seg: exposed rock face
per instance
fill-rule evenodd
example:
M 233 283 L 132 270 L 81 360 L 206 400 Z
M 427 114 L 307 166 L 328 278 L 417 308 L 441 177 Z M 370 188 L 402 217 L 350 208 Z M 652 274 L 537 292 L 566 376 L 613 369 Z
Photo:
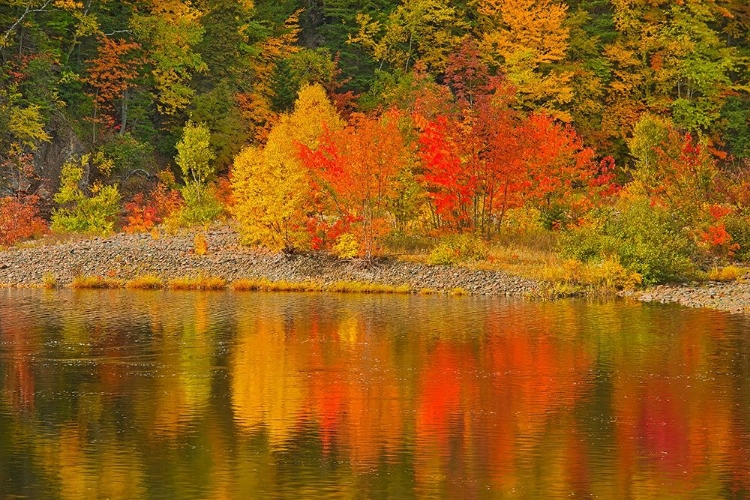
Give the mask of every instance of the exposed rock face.
M 109 238 L 97 238 L 0 252 L 0 283 L 12 286 L 38 285 L 46 274 L 54 276 L 59 284 L 66 285 L 77 275 L 97 275 L 128 279 L 141 275 L 154 274 L 164 279 L 201 275 L 222 277 L 230 282 L 242 278 L 267 278 L 273 281 L 315 281 L 323 283 L 342 281 L 359 281 L 395 285 L 410 284 L 414 289 L 431 288 L 445 291 L 460 287 L 473 294 L 500 295 L 522 295 L 537 292 L 541 286 L 535 281 L 498 272 L 400 262 L 394 259 L 381 259 L 369 264 L 358 260 L 343 261 L 329 255 L 316 253 L 292 255 L 266 253 L 242 246 L 236 233 L 228 228 L 217 228 L 207 232 L 208 252 L 205 256 L 194 255 L 193 234 L 165 236 L 155 240 L 150 234 L 118 234 Z

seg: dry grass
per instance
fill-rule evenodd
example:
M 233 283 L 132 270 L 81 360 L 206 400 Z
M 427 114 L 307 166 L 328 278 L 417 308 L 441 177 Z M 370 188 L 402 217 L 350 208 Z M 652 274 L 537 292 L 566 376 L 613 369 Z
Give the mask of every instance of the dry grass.
M 58 283 L 56 277 L 51 273 L 45 273 L 42 278 L 42 287 L 46 289 L 54 289 L 58 287 Z
M 264 291 L 287 292 L 301 292 L 322 291 L 322 285 L 318 283 L 310 281 L 301 282 L 273 281 L 263 278 L 259 279 L 241 279 L 236 281 L 231 284 L 232 291 Z
M 366 282 L 344 281 L 332 283 L 326 285 L 318 282 L 310 281 L 297 282 L 279 281 L 273 281 L 266 279 L 241 279 L 232 283 L 231 289 L 235 291 L 261 291 L 284 292 L 324 292 L 347 293 L 386 294 L 407 294 L 412 292 L 410 285 L 402 285 L 396 286 Z
M 143 275 L 135 278 L 126 282 L 125 287 L 129 289 L 155 290 L 164 288 L 164 283 L 162 279 L 154 275 Z
M 73 278 L 70 287 L 74 289 L 116 289 L 121 288 L 125 285 L 122 280 L 100 276 L 79 275 Z
M 750 269 L 731 265 L 730 266 L 720 267 L 715 267 L 708 271 L 707 275 L 707 279 L 711 281 L 716 281 L 725 282 L 738 280 L 750 274 Z
M 398 285 L 390 285 L 365 282 L 347 281 L 343 281 L 330 284 L 324 288 L 328 292 L 347 293 L 383 294 L 408 294 L 412 292 L 411 288 L 408 284 Z
M 173 279 L 168 282 L 168 288 L 172 290 L 191 290 L 210 291 L 225 290 L 227 286 L 226 282 L 223 278 L 208 276 L 199 276 L 197 277 L 182 277 Z
M 449 293 L 449 295 L 454 296 L 464 296 L 469 295 L 469 292 L 465 289 L 461 287 L 457 287 L 452 289 Z

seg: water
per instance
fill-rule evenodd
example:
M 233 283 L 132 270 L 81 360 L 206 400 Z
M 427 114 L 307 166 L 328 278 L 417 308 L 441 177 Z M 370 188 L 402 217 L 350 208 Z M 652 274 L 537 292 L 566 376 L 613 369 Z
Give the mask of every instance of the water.
M 588 303 L 580 300 L 544 303 L 475 298 L 295 294 L 91 291 L 65 292 L 0 290 L 0 498 L 551 498 L 574 497 L 627 498 L 750 498 L 750 318 L 717 312 L 624 302 Z

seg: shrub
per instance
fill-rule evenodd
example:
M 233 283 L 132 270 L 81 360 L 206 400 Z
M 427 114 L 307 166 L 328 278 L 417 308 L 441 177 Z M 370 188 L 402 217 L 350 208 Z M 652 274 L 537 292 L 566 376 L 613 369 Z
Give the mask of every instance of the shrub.
M 185 186 L 180 189 L 185 203 L 181 211 L 179 216 L 181 224 L 186 226 L 199 225 L 205 225 L 218 218 L 222 213 L 224 208 L 215 195 L 213 186 L 203 184 L 199 182 L 188 182 Z
M 147 198 L 141 193 L 136 194 L 131 201 L 125 204 L 126 216 L 127 223 L 123 229 L 127 233 L 149 232 L 167 219 L 181 210 L 183 202 L 180 192 L 171 188 L 165 182 L 160 182 Z
M 725 221 L 725 230 L 731 235 L 732 239 L 739 247 L 735 253 L 735 258 L 741 261 L 750 261 L 750 217 L 743 217 L 740 215 L 728 215 Z
M 338 237 L 332 249 L 334 255 L 341 259 L 350 259 L 356 257 L 359 252 L 359 245 L 355 237 L 350 233 L 345 233 Z
M 202 232 L 197 232 L 194 237 L 194 251 L 195 255 L 202 256 L 207 254 L 208 250 L 208 242 L 204 233 Z
M 739 279 L 750 273 L 750 270 L 734 266 L 727 266 L 722 268 L 716 267 L 712 268 L 707 274 L 707 278 L 712 281 L 734 281 Z
M 53 212 L 51 227 L 53 231 L 105 235 L 112 232 L 115 219 L 119 210 L 120 196 L 117 186 L 96 184 L 91 189 L 91 195 L 87 196 L 79 186 L 84 174 L 83 166 L 89 162 L 89 155 L 84 155 L 80 160 L 67 162 L 62 168 L 60 189 L 53 198 L 60 207 Z
M 598 211 L 593 214 L 589 225 L 569 232 L 562 240 L 561 247 L 563 255 L 578 259 L 584 262 L 614 257 L 627 269 L 641 275 L 645 285 L 684 279 L 695 274 L 696 269 L 692 259 L 696 254 L 696 246 L 687 233 L 687 223 L 678 215 L 658 206 L 652 206 L 646 198 L 640 198 L 633 200 L 623 200 L 614 208 Z
M 0 245 L 5 246 L 12 245 L 21 240 L 27 239 L 40 236 L 47 230 L 47 225 L 38 215 L 37 203 L 39 199 L 35 196 L 29 196 L 24 198 L 10 197 L 0 198 Z
M 464 234 L 448 237 L 435 247 L 428 257 L 427 262 L 430 265 L 451 265 L 459 262 L 474 261 L 486 259 L 489 254 L 488 248 L 485 242 L 481 239 L 474 235 Z

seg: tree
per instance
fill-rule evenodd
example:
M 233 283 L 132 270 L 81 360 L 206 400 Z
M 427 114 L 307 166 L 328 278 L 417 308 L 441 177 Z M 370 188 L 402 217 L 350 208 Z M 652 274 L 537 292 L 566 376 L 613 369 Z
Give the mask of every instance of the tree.
M 54 200 L 60 206 L 52 212 L 51 229 L 55 231 L 106 235 L 113 231 L 115 219 L 119 209 L 120 195 L 117 186 L 111 185 L 94 184 L 91 188 L 91 195 L 86 194 L 79 185 L 84 179 L 85 170 L 89 169 L 89 163 L 92 159 L 90 155 L 84 155 L 79 158 L 67 162 L 62 169 L 60 190 L 55 194 Z
M 366 13 L 357 15 L 358 33 L 350 39 L 351 42 L 360 44 L 367 49 L 380 64 L 381 69 L 386 62 L 394 68 L 407 72 L 416 61 L 421 61 L 426 67 L 439 72 L 445 68 L 446 62 L 452 50 L 459 45 L 462 33 L 467 27 L 456 8 L 452 7 L 444 0 L 407 0 L 390 14 L 384 25 Z
M 149 9 L 148 13 L 134 15 L 131 21 L 133 30 L 148 50 L 153 68 L 151 72 L 153 76 L 158 109 L 163 115 L 171 116 L 187 107 L 193 97 L 195 92 L 190 83 L 193 74 L 204 72 L 208 69 L 205 63 L 194 49 L 202 40 L 204 31 L 200 23 L 201 13 L 189 4 L 179 0 L 149 0 L 148 5 Z
M 299 145 L 315 148 L 324 129 L 336 130 L 344 125 L 320 85 L 312 85 L 301 88 L 293 113 L 282 116 L 278 123 L 271 131 L 264 148 L 248 147 L 237 156 L 234 163 L 232 181 L 236 202 L 234 210 L 244 242 L 251 244 L 260 244 L 274 250 L 294 251 L 309 246 L 309 237 L 306 230 L 308 216 L 307 209 L 310 205 L 310 179 L 299 158 Z
M 123 40 L 115 40 L 102 35 L 99 41 L 96 58 L 89 61 L 88 76 L 85 81 L 93 87 L 95 107 L 94 112 L 94 122 L 104 123 L 107 128 L 113 128 L 116 120 L 115 111 L 115 104 L 120 101 L 120 121 L 119 128 L 120 134 L 124 134 L 127 126 L 127 92 L 134 84 L 135 79 L 139 76 L 139 61 L 133 53 L 141 48 L 140 44 Z M 92 135 L 96 140 L 96 132 Z
M 558 68 L 554 64 L 565 59 L 568 51 L 569 30 L 565 24 L 567 5 L 550 0 L 483 0 L 478 3 L 478 11 L 481 17 L 481 48 L 486 58 L 504 71 L 508 79 L 517 89 L 520 104 L 527 109 L 541 111 L 566 121 L 570 121 L 570 115 L 562 109 L 573 97 L 570 82 L 573 74 Z
M 178 166 L 181 168 L 183 176 L 186 182 L 191 181 L 203 184 L 210 182 L 217 172 L 211 163 L 215 156 L 210 147 L 210 132 L 206 126 L 202 123 L 196 124 L 189 120 L 183 130 L 183 136 L 180 142 L 176 145 L 177 155 L 175 159 Z
M 400 113 L 392 111 L 378 118 L 357 114 L 352 117 L 352 122 L 345 128 L 336 131 L 326 130 L 320 139 L 316 149 L 301 145 L 301 158 L 306 167 L 310 169 L 313 177 L 331 199 L 331 205 L 336 208 L 337 222 L 344 221 L 345 225 L 351 224 L 351 230 L 357 237 L 360 249 L 366 258 L 371 258 L 378 249 L 378 239 L 394 228 L 394 218 L 389 209 L 393 204 L 397 191 L 396 187 L 399 171 L 409 164 L 408 150 L 399 129 Z

